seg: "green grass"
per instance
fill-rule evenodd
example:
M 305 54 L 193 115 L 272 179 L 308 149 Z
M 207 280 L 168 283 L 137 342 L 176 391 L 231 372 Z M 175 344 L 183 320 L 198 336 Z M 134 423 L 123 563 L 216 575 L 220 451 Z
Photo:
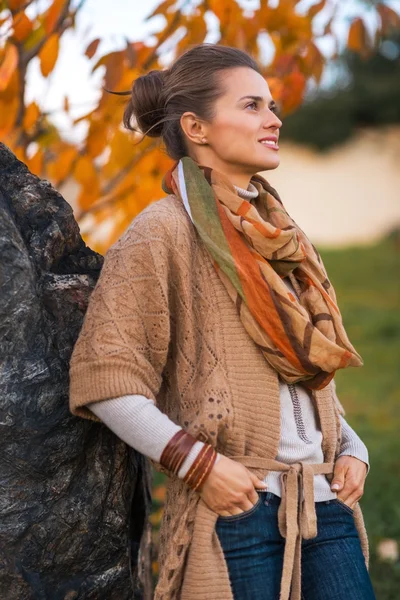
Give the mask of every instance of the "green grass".
M 371 469 L 367 477 L 364 495 L 361 502 L 370 542 L 371 555 L 370 570 L 378 600 L 398 600 L 400 596 L 400 560 L 393 564 L 382 562 L 377 555 L 376 548 L 379 541 L 388 538 L 396 539 L 400 546 L 400 249 L 399 240 L 393 235 L 372 246 L 330 250 L 318 247 L 330 279 L 335 288 L 338 302 L 349 339 L 364 361 L 364 367 L 341 370 L 335 374 L 338 395 L 346 411 L 346 419 L 365 442 L 369 450 Z M 162 485 L 164 478 L 156 473 L 154 485 Z M 161 503 L 155 500 L 153 509 L 159 513 Z

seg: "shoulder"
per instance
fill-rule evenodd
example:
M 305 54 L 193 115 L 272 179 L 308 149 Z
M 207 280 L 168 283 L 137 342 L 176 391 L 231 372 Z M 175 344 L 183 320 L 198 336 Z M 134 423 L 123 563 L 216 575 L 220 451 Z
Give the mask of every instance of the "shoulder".
M 189 217 L 182 203 L 173 193 L 167 196 L 148 205 L 134 218 L 120 238 L 110 247 L 109 251 L 123 248 L 124 246 L 143 241 L 152 241 L 156 243 L 161 243 L 166 245 L 175 244 L 181 231 L 188 231 L 192 225 Z

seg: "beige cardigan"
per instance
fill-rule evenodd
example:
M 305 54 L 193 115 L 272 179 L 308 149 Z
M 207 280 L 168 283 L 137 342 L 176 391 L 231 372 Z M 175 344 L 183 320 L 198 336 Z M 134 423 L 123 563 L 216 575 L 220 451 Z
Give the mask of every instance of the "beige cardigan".
M 341 436 L 339 414 L 341 408 L 335 400 L 332 385 L 312 393 L 323 434 L 324 463 L 320 465 L 297 464 L 289 466 L 275 461 L 280 437 L 280 415 L 278 373 L 268 364 L 247 333 L 182 204 L 174 195 L 169 195 L 144 209 L 106 254 L 100 277 L 92 293 L 82 329 L 74 349 L 70 365 L 70 405 L 72 413 L 96 420 L 93 413 L 84 406 L 90 402 L 130 394 L 142 394 L 154 400 L 162 411 L 195 436 L 214 445 L 219 452 L 242 462 L 262 479 L 269 470 L 284 470 L 282 485 L 283 496 L 279 511 L 279 528 L 286 540 L 281 592 L 281 600 L 300 598 L 300 568 L 301 538 L 316 536 L 315 506 L 313 496 L 313 476 L 315 472 L 325 473 L 330 479 Z M 215 529 L 217 515 L 179 478 L 172 476 L 168 479 L 167 494 L 160 534 L 159 578 L 154 600 L 233 600 L 226 562 Z M 368 543 L 361 510 L 357 503 L 354 514 L 366 562 L 368 567 Z M 296 500 L 298 486 L 302 486 L 305 501 L 299 508 Z

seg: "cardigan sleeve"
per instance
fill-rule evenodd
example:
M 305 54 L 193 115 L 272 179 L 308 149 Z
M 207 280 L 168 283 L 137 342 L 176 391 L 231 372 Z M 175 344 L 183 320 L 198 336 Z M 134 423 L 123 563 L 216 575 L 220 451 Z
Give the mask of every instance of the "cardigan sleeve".
M 89 403 L 130 394 L 144 395 L 155 402 L 162 382 L 162 372 L 167 360 L 170 337 L 170 315 L 169 280 L 171 269 L 171 237 L 167 219 L 163 219 L 157 212 L 146 209 L 134 219 L 126 231 L 112 247 L 107 251 L 99 278 L 91 294 L 81 330 L 72 353 L 69 372 L 70 378 L 69 405 L 72 413 L 89 419 L 100 420 L 86 407 Z

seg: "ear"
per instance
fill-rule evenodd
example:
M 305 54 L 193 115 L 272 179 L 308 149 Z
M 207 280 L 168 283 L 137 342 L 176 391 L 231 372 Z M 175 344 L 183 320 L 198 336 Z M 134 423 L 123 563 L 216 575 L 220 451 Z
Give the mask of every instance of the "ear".
M 207 141 L 204 123 L 202 120 L 197 117 L 195 113 L 191 112 L 186 112 L 181 116 L 180 123 L 182 128 L 185 134 L 189 140 L 193 143 L 203 145 Z

